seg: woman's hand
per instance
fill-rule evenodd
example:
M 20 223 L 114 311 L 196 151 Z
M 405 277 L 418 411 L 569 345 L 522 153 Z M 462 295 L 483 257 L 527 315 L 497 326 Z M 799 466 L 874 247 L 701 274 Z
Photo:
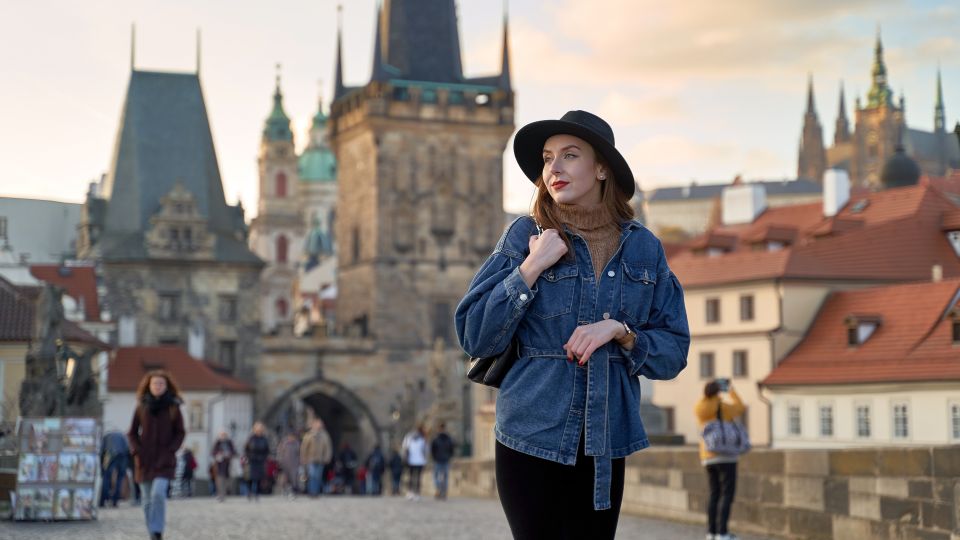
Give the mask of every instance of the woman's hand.
M 594 351 L 610 341 L 623 336 L 626 332 L 622 324 L 614 319 L 607 319 L 598 322 L 577 327 L 563 348 L 567 351 L 567 357 L 570 362 L 577 358 L 579 365 L 585 365 Z
M 552 266 L 567 253 L 567 247 L 555 229 L 546 229 L 539 235 L 531 236 L 529 240 L 529 254 L 520 266 L 520 273 L 528 287 L 532 288 L 541 273 Z

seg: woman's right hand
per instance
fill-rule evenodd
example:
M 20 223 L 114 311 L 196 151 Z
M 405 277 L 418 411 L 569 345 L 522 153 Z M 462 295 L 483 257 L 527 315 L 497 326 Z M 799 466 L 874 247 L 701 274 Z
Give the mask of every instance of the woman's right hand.
M 567 246 L 560 237 L 557 229 L 546 229 L 539 235 L 531 236 L 529 240 L 529 254 L 520 266 L 520 273 L 528 287 L 532 288 L 541 273 L 552 266 L 567 253 Z

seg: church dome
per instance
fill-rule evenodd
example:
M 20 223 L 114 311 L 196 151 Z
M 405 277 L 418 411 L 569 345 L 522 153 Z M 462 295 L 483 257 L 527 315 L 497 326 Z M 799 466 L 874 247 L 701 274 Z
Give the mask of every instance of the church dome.
M 884 165 L 881 174 L 881 183 L 885 189 L 916 185 L 919 181 L 921 173 L 920 167 L 912 158 L 907 155 L 903 146 L 898 144 L 894 153 L 887 161 Z

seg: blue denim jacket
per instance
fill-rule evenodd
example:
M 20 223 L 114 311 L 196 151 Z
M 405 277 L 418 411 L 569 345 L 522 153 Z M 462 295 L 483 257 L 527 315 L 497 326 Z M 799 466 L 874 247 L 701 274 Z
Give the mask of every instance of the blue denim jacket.
M 597 281 L 585 239 L 566 230 L 574 247 L 575 261 L 566 256 L 541 274 L 532 289 L 526 285 L 518 269 L 528 253 L 529 237 L 537 233 L 534 219 L 524 216 L 510 224 L 491 255 L 476 274 L 454 317 L 461 347 L 472 357 L 487 357 L 503 351 L 515 335 L 520 343 L 520 356 L 502 381 L 497 401 L 495 434 L 499 443 L 520 452 L 568 465 L 574 465 L 582 432 L 586 456 L 595 456 L 594 509 L 610 509 L 611 459 L 622 458 L 649 445 L 639 414 L 640 400 L 639 374 L 651 379 L 672 379 L 684 368 L 690 341 L 682 288 L 668 266 L 660 241 L 637 221 L 623 224 L 620 245 Z M 585 367 L 568 361 L 563 347 L 577 325 L 589 324 L 606 318 L 624 321 L 639 333 L 634 349 L 626 352 L 614 340 L 594 352 Z

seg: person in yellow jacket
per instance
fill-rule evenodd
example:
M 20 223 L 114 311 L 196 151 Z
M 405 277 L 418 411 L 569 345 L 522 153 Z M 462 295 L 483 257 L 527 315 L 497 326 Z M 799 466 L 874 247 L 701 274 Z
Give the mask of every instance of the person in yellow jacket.
M 707 507 L 708 525 L 707 540 L 737 540 L 736 536 L 729 533 L 727 526 L 736 486 L 738 456 L 713 453 L 707 450 L 701 436 L 699 444 L 699 454 L 708 476 L 710 495 Z M 694 408 L 701 433 L 708 422 L 718 419 L 718 408 L 724 422 L 735 420 L 743 415 L 745 408 L 740 398 L 727 379 L 713 380 L 705 385 L 703 397 L 697 402 Z M 721 389 L 730 400 L 725 400 L 721 395 Z

